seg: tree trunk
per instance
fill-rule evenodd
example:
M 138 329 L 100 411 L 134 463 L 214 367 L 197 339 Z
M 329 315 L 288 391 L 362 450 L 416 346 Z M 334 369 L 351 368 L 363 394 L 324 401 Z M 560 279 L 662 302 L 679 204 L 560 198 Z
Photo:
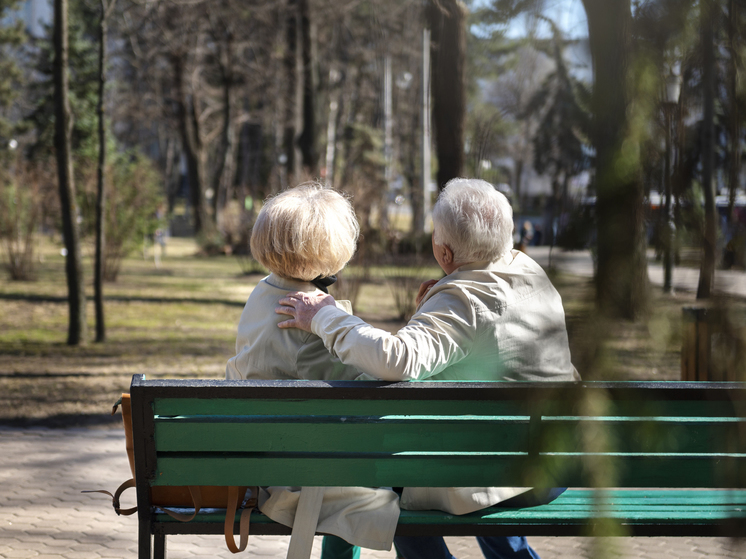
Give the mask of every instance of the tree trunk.
M 663 243 L 663 268 L 664 274 L 663 289 L 664 293 L 673 293 L 673 285 L 672 281 L 673 267 L 672 251 L 673 247 L 672 194 L 671 160 L 672 142 L 671 136 L 672 118 L 672 113 L 679 105 L 670 106 L 667 104 L 663 107 L 665 126 L 665 155 L 663 189 L 665 196 L 664 210 L 659 221 L 664 236 Z
M 466 46 L 466 9 L 460 0 L 430 0 L 427 9 L 427 17 L 431 32 L 432 92 L 432 117 L 438 164 L 437 180 L 439 189 L 443 188 L 450 179 L 461 176 L 464 163 L 464 136 L 466 105 L 465 74 Z
M 393 177 L 393 171 L 392 167 L 393 159 L 393 115 L 392 78 L 391 55 L 387 52 L 384 56 L 383 73 L 383 127 L 384 185 L 379 191 L 377 204 L 379 208 L 378 217 L 378 228 L 387 233 L 390 229 L 389 208 L 389 194 Z
M 607 316 L 634 319 L 646 313 L 649 302 L 649 287 L 645 247 L 644 194 L 640 171 L 639 146 L 630 145 L 627 115 L 630 104 L 630 36 L 631 14 L 630 0 L 583 0 L 588 20 L 590 49 L 593 61 L 594 81 L 592 100 L 593 127 L 592 134 L 596 152 L 596 175 L 598 239 L 598 261 L 596 279 L 598 309 Z
M 184 82 L 184 60 L 182 55 L 176 54 L 172 58 L 176 91 L 176 106 L 177 118 L 182 139 L 182 147 L 184 151 L 187 165 L 187 174 L 189 185 L 190 199 L 193 209 L 195 233 L 198 235 L 209 232 L 210 222 L 207 212 L 204 191 L 205 180 L 204 157 L 201 139 L 198 128 L 199 124 L 196 114 L 196 99 L 188 99 Z
M 521 191 L 522 179 L 523 181 L 524 164 L 523 153 L 517 160 L 515 164 L 513 193 L 514 195 L 513 205 L 520 210 L 522 209 Z
M 77 221 L 78 211 L 75 195 L 71 147 L 72 119 L 68 94 L 68 22 L 67 18 L 68 6 L 67 0 L 54 0 L 54 64 L 53 68 L 55 101 L 55 150 L 56 154 L 64 240 L 67 252 L 66 259 L 66 275 L 67 279 L 69 312 L 68 345 L 85 345 L 87 332 L 85 291 L 83 277 L 82 259 Z
M 342 186 L 349 185 L 352 178 L 353 168 L 353 162 L 351 156 L 354 137 L 353 124 L 360 109 L 361 101 L 361 93 L 364 77 L 362 72 L 357 71 L 353 77 L 351 88 L 353 88 L 348 94 L 345 104 L 347 108 L 343 130 L 342 158 L 344 162 L 340 182 Z
M 317 83 L 316 70 L 317 60 L 314 54 L 315 49 L 313 27 L 311 17 L 309 0 L 299 0 L 301 43 L 302 77 L 302 131 L 296 142 L 301 153 L 303 169 L 308 176 L 316 176 L 318 172 L 318 165 L 319 153 L 317 135 L 316 96 Z
M 221 147 L 222 151 L 216 172 L 213 205 L 213 212 L 216 222 L 220 221 L 219 216 L 231 198 L 231 191 L 236 177 L 236 158 L 237 150 L 235 116 L 235 74 L 233 62 L 233 36 L 227 31 L 227 36 L 224 44 L 221 49 L 220 69 L 222 74 L 223 90 L 223 123 Z
M 421 194 L 422 206 L 418 209 L 417 222 L 418 232 L 426 233 L 431 230 L 430 219 L 432 202 L 430 194 L 432 157 L 431 111 L 432 89 L 432 69 L 430 57 L 431 31 L 425 26 L 422 31 L 421 54 L 422 58 L 421 69 L 421 87 L 420 92 L 421 96 L 420 119 L 420 179 L 419 190 Z
M 406 146 L 404 150 L 404 174 L 410 187 L 410 200 L 412 211 L 412 219 L 410 232 L 415 235 L 419 235 L 425 232 L 424 198 L 424 190 L 421 177 L 417 172 L 417 162 L 422 150 L 421 141 L 422 130 L 420 126 L 421 111 L 412 111 L 410 132 L 404 140 Z M 413 105 L 417 106 L 417 100 L 422 99 L 423 80 L 421 78 L 419 89 L 415 88 Z
M 165 149 L 162 151 L 165 153 L 164 170 L 164 178 L 166 186 L 166 190 L 167 204 L 168 208 L 167 212 L 169 216 L 173 214 L 177 195 L 181 184 L 181 177 L 178 165 L 174 165 L 174 161 L 176 154 L 175 144 L 176 140 L 169 136 L 165 140 Z M 164 143 L 162 140 L 161 145 Z
M 325 169 L 325 183 L 334 189 L 335 177 L 335 166 L 337 159 L 337 152 L 336 148 L 337 138 L 337 133 L 341 119 L 341 110 L 342 98 L 340 88 L 338 83 L 332 83 L 336 77 L 342 75 L 334 68 L 330 70 L 330 80 L 331 88 L 329 94 L 330 101 L 329 105 L 326 140 Z
M 193 93 L 191 99 L 186 102 L 186 116 L 184 123 L 188 140 L 187 145 L 187 164 L 189 175 L 191 199 L 193 205 L 195 218 L 195 228 L 197 234 L 209 235 L 214 229 L 214 223 L 209 216 L 205 191 L 205 187 L 208 183 L 206 176 L 205 150 L 200 131 L 200 121 L 197 114 L 198 108 L 197 100 Z
M 297 60 L 298 54 L 298 0 L 287 0 L 287 15 L 285 20 L 286 38 L 286 48 L 284 56 L 284 62 L 286 81 L 285 88 L 283 150 L 284 160 L 279 162 L 287 169 L 285 175 L 288 183 L 297 181 L 297 170 L 296 145 L 295 141 L 298 98 Z
M 717 235 L 717 211 L 715 206 L 713 178 L 713 169 L 715 134 L 714 127 L 715 71 L 714 35 L 713 31 L 714 23 L 714 6 L 711 0 L 703 0 L 700 5 L 702 57 L 703 105 L 702 140 L 702 184 L 705 200 L 705 228 L 703 242 L 703 251 L 696 299 L 705 299 L 710 297 L 714 281 L 716 241 Z
M 272 106 L 273 116 L 272 129 L 274 141 L 274 148 L 272 166 L 274 176 L 276 171 L 277 182 L 272 180 L 269 186 L 268 193 L 272 193 L 278 190 L 284 190 L 287 186 L 288 163 L 287 132 L 287 105 L 289 97 L 285 80 L 288 73 L 287 66 L 289 46 L 288 42 L 287 17 L 285 13 L 286 6 L 280 3 L 276 6 L 275 13 L 276 43 L 279 50 L 284 53 L 281 59 L 273 58 L 271 75 L 273 83 L 272 91 L 269 97 Z M 252 191 L 256 190 L 254 184 Z
M 106 191 L 105 187 L 106 173 L 106 128 L 104 102 L 106 79 L 105 71 L 106 65 L 107 20 L 116 0 L 112 0 L 107 4 L 106 0 L 100 0 L 101 13 L 99 27 L 100 34 L 99 41 L 99 81 L 97 111 L 98 115 L 98 131 L 99 149 L 97 177 L 96 226 L 94 283 L 94 297 L 96 324 L 95 342 L 105 342 L 106 336 L 103 296 L 105 228 Z
M 741 161 L 740 140 L 741 132 L 740 117 L 738 107 L 738 72 L 739 60 L 736 24 L 741 15 L 737 0 L 729 0 L 728 23 L 728 47 L 729 55 L 727 85 L 728 89 L 728 98 L 730 107 L 729 124 L 729 133 L 730 137 L 729 148 L 729 169 L 728 184 L 729 190 L 728 213 L 728 223 L 731 228 L 735 225 L 736 217 L 734 211 L 736 195 L 739 184 Z

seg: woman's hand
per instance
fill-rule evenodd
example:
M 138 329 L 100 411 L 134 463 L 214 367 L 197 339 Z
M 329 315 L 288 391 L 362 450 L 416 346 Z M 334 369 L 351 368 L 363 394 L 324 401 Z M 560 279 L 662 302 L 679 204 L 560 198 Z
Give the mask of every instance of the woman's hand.
M 416 305 L 419 306 L 422 300 L 432 287 L 432 286 L 436 284 L 439 280 L 430 279 L 424 282 L 420 285 L 416 299 Z
M 311 322 L 318 311 L 325 306 L 335 305 L 335 299 L 330 295 L 319 293 L 292 292 L 278 302 L 282 305 L 274 310 L 276 313 L 290 316 L 293 318 L 279 323 L 277 327 L 284 328 L 297 328 L 311 333 Z

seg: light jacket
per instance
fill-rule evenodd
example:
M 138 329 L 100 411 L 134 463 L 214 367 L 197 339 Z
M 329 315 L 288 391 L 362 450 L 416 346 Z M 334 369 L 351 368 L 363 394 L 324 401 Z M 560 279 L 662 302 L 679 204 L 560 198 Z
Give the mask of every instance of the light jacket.
M 337 358 L 330 355 L 319 338 L 315 335 L 298 329 L 280 329 L 276 325 L 288 318 L 274 312 L 281 299 L 291 292 L 298 291 L 312 293 L 321 291 L 308 282 L 283 278 L 272 273 L 259 282 L 250 295 L 243 311 L 238 325 L 236 343 L 236 355 L 228 361 L 226 368 L 226 379 L 292 379 L 315 380 L 353 380 L 361 374 L 355 367 L 345 365 Z M 347 314 L 352 313 L 349 301 L 337 301 L 338 309 Z
M 407 325 L 394 334 L 376 328 L 331 306 L 321 308 L 312 321 L 311 330 L 321 338 L 329 351 L 344 363 L 381 380 L 455 380 L 570 381 L 580 379 L 571 361 L 564 312 L 560 296 L 541 267 L 524 253 L 514 250 L 494 262 L 477 262 L 459 268 L 432 287 Z M 493 505 L 530 489 L 496 487 L 492 488 L 405 488 L 401 501 L 401 508 L 414 510 L 437 509 L 456 514 L 463 514 Z

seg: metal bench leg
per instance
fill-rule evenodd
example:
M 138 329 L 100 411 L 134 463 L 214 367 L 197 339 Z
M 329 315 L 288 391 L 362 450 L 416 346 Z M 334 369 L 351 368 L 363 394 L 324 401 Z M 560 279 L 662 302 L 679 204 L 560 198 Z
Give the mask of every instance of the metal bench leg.
M 151 559 L 151 536 L 149 522 L 140 520 L 138 524 L 139 529 L 138 534 L 138 559 Z
M 154 540 L 153 555 L 154 559 L 166 559 L 167 553 L 166 535 L 162 533 L 155 533 L 154 536 Z

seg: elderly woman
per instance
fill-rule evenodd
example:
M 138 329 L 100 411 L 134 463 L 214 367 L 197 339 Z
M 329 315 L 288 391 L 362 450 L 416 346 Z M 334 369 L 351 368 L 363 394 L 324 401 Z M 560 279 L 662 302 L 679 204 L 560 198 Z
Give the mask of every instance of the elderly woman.
M 282 319 L 273 312 L 279 301 L 289 292 L 328 293 L 327 287 L 336 280 L 335 276 L 354 255 L 359 228 L 351 203 L 340 194 L 315 183 L 307 183 L 286 191 L 266 201 L 256 220 L 250 241 L 252 256 L 270 271 L 270 275 L 260 281 L 250 295 L 239 321 L 235 355 L 227 362 L 226 379 L 247 379 L 352 380 L 361 374 L 355 367 L 343 365 L 338 358 L 332 357 L 317 336 L 296 330 L 279 330 L 276 326 Z M 349 301 L 338 301 L 337 306 L 345 312 L 352 313 Z
M 394 334 L 373 328 L 359 318 L 347 315 L 335 309 L 333 298 L 323 294 L 292 293 L 280 301 L 277 313 L 289 315 L 291 319 L 279 324 L 281 328 L 300 328 L 319 336 L 332 355 L 370 375 L 383 380 L 485 380 L 571 381 L 579 378 L 571 362 L 564 313 L 560 296 L 540 266 L 525 254 L 512 249 L 512 209 L 507 199 L 486 181 L 472 179 L 454 179 L 445 186 L 433 210 L 433 252 L 446 277 L 423 283 L 418 296 L 418 308 L 406 326 Z M 541 493 L 528 488 L 494 487 L 489 488 L 463 487 L 459 488 L 404 488 L 401 500 L 402 509 L 437 509 L 456 514 L 464 514 L 495 505 L 513 507 L 549 502 L 562 490 Z M 453 559 L 443 539 L 430 537 L 416 538 L 396 537 L 396 545 L 407 559 Z M 497 538 L 477 538 L 484 553 L 489 559 L 511 557 L 538 558 L 523 537 Z
M 276 324 L 283 319 L 273 311 L 280 300 L 290 292 L 301 292 L 311 295 L 327 293 L 327 287 L 335 281 L 335 274 L 345 266 L 354 253 L 359 228 L 351 203 L 339 193 L 315 183 L 307 183 L 286 191 L 266 201 L 257 218 L 251 237 L 252 255 L 271 272 L 254 287 L 239 321 L 235 356 L 229 360 L 226 369 L 226 379 L 247 379 L 353 380 L 360 375 L 359 371 L 329 354 L 319 337 L 299 330 L 280 330 Z M 328 534 L 333 534 L 351 543 L 374 549 L 390 549 L 399 513 L 398 496 L 389 489 L 331 487 L 324 490 L 317 529 Z M 301 492 L 298 487 L 270 487 L 260 489 L 259 509 L 275 521 L 292 527 Z M 334 538 L 324 538 L 324 559 L 350 557 L 357 554 L 349 545 Z M 340 312 L 351 313 L 349 301 L 337 304 Z

